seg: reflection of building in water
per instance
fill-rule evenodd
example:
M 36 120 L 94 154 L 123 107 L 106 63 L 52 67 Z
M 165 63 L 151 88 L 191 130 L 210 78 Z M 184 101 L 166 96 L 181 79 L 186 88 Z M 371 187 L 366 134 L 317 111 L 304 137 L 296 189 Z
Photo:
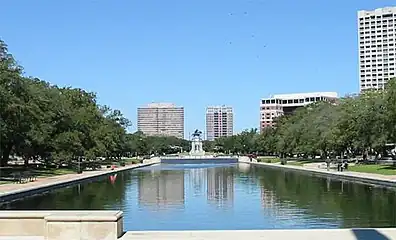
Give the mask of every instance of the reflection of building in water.
M 262 187 L 261 188 L 261 203 L 264 208 L 276 208 L 276 204 L 277 200 L 275 194 L 273 192 L 266 190 Z
M 206 169 L 202 168 L 192 168 L 194 169 L 190 169 L 189 174 L 190 179 L 190 183 L 191 183 L 195 193 L 200 193 L 204 192 L 204 187 L 206 176 Z
M 184 204 L 184 171 L 161 171 L 161 172 L 150 174 L 145 174 L 139 178 L 139 204 L 148 205 L 157 205 L 157 206 L 170 204 L 177 205 Z
M 294 215 L 300 211 L 302 210 L 298 208 L 290 201 L 286 200 L 286 201 L 279 198 L 277 196 L 275 192 L 268 189 L 265 189 L 262 185 L 261 190 L 261 201 L 262 209 L 265 213 L 276 217 L 277 218 L 289 219 L 292 216 L 296 216 Z
M 209 201 L 226 202 L 228 201 L 233 202 L 234 194 L 234 179 L 233 172 L 228 169 L 224 168 L 207 168 L 207 197 Z
M 277 197 L 276 199 L 276 195 L 274 192 L 267 190 L 262 187 L 261 190 L 261 202 L 262 208 L 265 213 L 270 215 L 272 216 L 281 217 L 287 215 L 287 209 L 286 211 L 281 207 L 279 205 Z

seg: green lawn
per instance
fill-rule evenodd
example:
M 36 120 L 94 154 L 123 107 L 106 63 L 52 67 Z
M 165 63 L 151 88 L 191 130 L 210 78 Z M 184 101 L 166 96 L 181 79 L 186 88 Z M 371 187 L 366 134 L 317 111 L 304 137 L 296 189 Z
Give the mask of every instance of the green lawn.
M 276 163 L 280 162 L 280 158 L 272 157 L 258 157 L 257 160 L 258 162 L 269 163 Z
M 296 160 L 294 161 L 287 161 L 287 165 L 302 166 L 305 164 L 312 163 L 316 161 L 310 160 Z
M 135 164 L 141 163 L 139 162 L 142 161 L 136 158 L 124 158 L 121 160 L 124 160 L 126 165 Z
M 366 165 L 358 164 L 360 165 L 350 166 L 349 165 L 348 170 L 351 171 L 357 172 L 372 173 L 386 175 L 396 175 L 396 166 L 392 165 Z
M 48 177 L 62 175 L 67 174 L 76 173 L 75 170 L 71 169 L 63 168 L 57 168 L 59 169 L 53 168 L 49 168 L 51 169 L 34 169 L 33 171 L 37 176 L 38 177 Z
M 58 176 L 67 174 L 76 173 L 75 170 L 71 169 L 63 168 L 44 168 L 36 169 L 24 170 L 19 168 L 15 168 L 13 169 L 7 170 L 7 174 L 2 174 L 2 176 L 0 176 L 0 185 L 3 184 L 8 184 L 13 182 L 13 179 L 12 174 L 15 173 L 20 173 L 25 171 L 29 171 L 32 173 L 34 173 L 37 178 L 43 178 L 47 177 Z

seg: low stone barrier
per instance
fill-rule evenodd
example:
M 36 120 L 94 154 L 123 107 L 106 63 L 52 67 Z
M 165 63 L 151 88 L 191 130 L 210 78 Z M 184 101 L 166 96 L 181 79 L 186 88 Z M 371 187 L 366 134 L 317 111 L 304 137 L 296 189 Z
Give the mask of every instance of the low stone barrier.
M 123 215 L 122 211 L 0 211 L 0 236 L 41 236 L 48 240 L 66 240 L 75 239 L 94 240 L 98 239 L 105 240 L 115 240 L 123 234 Z

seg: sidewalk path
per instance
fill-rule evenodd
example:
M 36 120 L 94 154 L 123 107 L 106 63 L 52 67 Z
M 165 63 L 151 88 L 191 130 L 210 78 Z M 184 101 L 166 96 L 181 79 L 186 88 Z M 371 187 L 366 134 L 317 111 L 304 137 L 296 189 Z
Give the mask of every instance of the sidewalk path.
M 2 198 L 8 195 L 30 191 L 53 186 L 55 185 L 71 183 L 72 182 L 86 179 L 95 177 L 99 177 L 108 174 L 137 168 L 152 165 L 157 163 L 155 162 L 148 162 L 150 163 L 145 163 L 129 165 L 124 167 L 120 167 L 113 170 L 109 169 L 100 170 L 83 172 L 82 174 L 73 173 L 49 177 L 39 178 L 35 181 L 26 183 L 18 184 L 14 183 L 0 184 L 0 203 Z

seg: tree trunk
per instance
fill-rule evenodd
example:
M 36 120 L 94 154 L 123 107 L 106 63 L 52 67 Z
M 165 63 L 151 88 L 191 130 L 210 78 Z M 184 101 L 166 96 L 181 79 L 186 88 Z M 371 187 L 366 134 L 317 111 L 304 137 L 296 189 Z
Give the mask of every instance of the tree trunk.
M 8 144 L 4 150 L 2 156 L 0 160 L 0 167 L 3 167 L 7 165 L 9 160 L 9 156 L 11 152 L 12 146 L 13 146 L 12 144 Z
M 29 158 L 25 158 L 24 160 L 24 164 L 25 168 L 28 168 L 29 162 Z

